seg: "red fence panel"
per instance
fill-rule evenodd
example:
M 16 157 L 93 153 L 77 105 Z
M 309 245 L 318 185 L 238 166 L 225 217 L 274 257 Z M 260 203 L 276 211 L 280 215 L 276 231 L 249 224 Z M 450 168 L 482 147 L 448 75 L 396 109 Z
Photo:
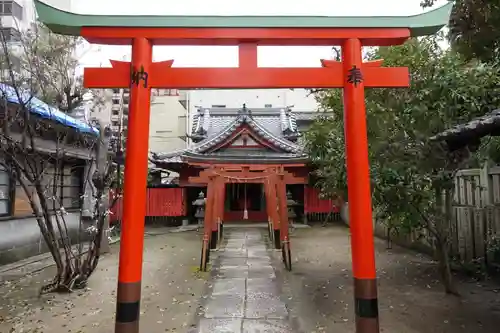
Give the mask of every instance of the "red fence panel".
M 336 204 L 334 200 L 328 199 L 321 199 L 319 195 L 320 193 L 318 189 L 311 187 L 305 187 L 304 196 L 304 214 L 315 213 L 335 213 L 339 212 L 339 208 Z
M 156 217 L 161 216 L 178 217 L 186 215 L 186 203 L 185 188 L 147 188 L 147 197 L 146 216 L 154 216 Z M 123 212 L 123 205 L 122 198 L 119 198 L 116 202 L 110 209 L 111 213 L 110 222 L 121 221 Z M 110 204 L 112 204 L 114 200 L 114 191 L 110 189 Z
M 184 216 L 186 213 L 186 209 L 184 192 L 184 188 L 149 188 L 147 195 L 147 209 L 146 216 Z

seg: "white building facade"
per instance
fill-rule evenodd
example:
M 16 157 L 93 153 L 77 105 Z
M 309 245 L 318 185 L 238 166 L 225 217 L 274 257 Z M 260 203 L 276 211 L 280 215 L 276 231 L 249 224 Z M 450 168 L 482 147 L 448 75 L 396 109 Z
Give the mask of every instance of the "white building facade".
M 150 116 L 149 147 L 149 151 L 156 152 L 173 151 L 186 148 L 187 144 L 186 139 L 186 133 L 188 112 L 185 104 L 183 100 L 183 95 L 179 90 L 169 89 L 160 89 L 153 92 L 152 96 Z
M 8 41 L 14 41 L 19 38 L 19 32 L 23 30 L 28 29 L 35 20 L 36 14 L 32 0 L 0 0 L 1 32 Z

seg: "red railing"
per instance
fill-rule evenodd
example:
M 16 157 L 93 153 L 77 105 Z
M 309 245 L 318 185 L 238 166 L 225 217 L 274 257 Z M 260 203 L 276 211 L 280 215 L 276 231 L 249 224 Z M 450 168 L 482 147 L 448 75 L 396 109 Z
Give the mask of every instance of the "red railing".
M 146 216 L 156 217 L 160 216 L 177 217 L 186 215 L 186 205 L 185 192 L 183 188 L 147 188 L 147 199 Z M 113 207 L 111 207 L 111 213 L 110 222 L 121 221 L 123 212 L 123 206 L 122 197 L 116 201 Z M 114 202 L 114 192 L 112 190 L 110 196 L 110 202 Z

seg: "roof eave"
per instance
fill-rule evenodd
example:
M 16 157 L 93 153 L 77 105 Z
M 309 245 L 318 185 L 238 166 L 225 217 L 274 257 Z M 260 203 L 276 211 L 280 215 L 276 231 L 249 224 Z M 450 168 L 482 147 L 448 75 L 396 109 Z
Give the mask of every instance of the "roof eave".
M 220 157 L 211 155 L 209 156 L 197 156 L 192 155 L 188 156 L 184 156 L 187 163 L 192 162 L 202 162 L 211 163 L 216 162 L 224 164 L 240 163 L 247 164 L 275 164 L 277 163 L 286 165 L 287 164 L 307 163 L 310 160 L 306 157 L 278 157 L 280 158 L 264 157 L 260 158 L 254 156 L 250 158 L 246 157 L 226 156 L 222 156 Z
M 453 1 L 433 10 L 417 15 L 401 17 L 325 17 L 311 16 L 307 17 L 265 16 L 241 16 L 237 17 L 205 16 L 163 16 L 145 15 L 141 16 L 125 15 L 93 15 L 79 14 L 55 8 L 39 0 L 34 0 L 39 20 L 46 24 L 53 32 L 69 35 L 79 35 L 82 27 L 102 26 L 119 27 L 169 27 L 204 28 L 409 28 L 413 37 L 434 34 L 447 24 L 453 7 Z

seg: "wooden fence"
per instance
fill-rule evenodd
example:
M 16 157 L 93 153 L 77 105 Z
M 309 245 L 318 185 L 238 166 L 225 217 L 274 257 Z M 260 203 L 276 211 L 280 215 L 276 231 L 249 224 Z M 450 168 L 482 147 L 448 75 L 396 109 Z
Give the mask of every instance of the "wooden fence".
M 456 176 L 453 206 L 454 219 L 450 227 L 451 239 L 451 253 L 464 262 L 470 262 L 476 259 L 486 258 L 487 263 L 500 264 L 499 242 L 500 238 L 500 166 L 492 167 L 486 166 L 480 169 L 472 169 L 459 171 Z
M 452 256 L 465 263 L 473 262 L 478 259 L 484 259 L 487 265 L 498 267 L 500 263 L 500 166 L 491 167 L 485 166 L 484 168 L 463 170 L 459 171 L 456 176 L 453 206 L 453 218 L 449 227 L 450 235 L 450 251 Z M 390 236 L 394 240 L 427 252 L 432 251 L 432 241 L 429 233 L 415 234 L 398 237 Z M 375 231 L 379 237 L 387 237 L 389 232 L 383 224 L 375 223 Z

